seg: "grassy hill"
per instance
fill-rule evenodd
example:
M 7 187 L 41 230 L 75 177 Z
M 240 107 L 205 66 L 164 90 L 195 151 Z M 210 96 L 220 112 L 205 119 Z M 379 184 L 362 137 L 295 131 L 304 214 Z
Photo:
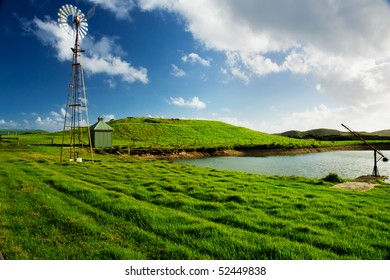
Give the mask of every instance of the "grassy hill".
M 108 122 L 114 129 L 113 137 L 114 141 L 114 145 L 135 145 L 139 147 L 158 147 L 163 149 L 188 148 L 192 149 L 207 148 L 231 148 L 261 146 L 267 147 L 271 146 L 276 147 L 297 147 L 311 145 L 307 142 L 299 141 L 276 135 L 269 134 L 240 127 L 217 121 L 201 120 L 167 119 L 153 118 L 126 118 Z
M 260 147 L 263 148 L 274 148 L 281 147 L 285 148 L 304 147 L 310 146 L 315 142 L 312 140 L 299 140 L 277 135 L 269 134 L 240 127 L 217 121 L 201 120 L 168 119 L 160 118 L 136 118 L 131 117 L 112 121 L 107 122 L 113 129 L 113 146 L 118 149 L 126 149 L 130 146 L 134 150 L 153 150 L 168 151 L 180 149 L 187 150 L 216 149 L 226 149 Z M 22 135 L 18 135 L 22 144 L 33 144 L 60 145 L 62 142 L 62 132 L 47 132 Z M 83 133 L 84 143 L 88 143 L 86 129 Z
M 202 120 L 163 119 L 153 118 L 125 118 L 127 119 L 115 120 L 107 123 L 114 128 L 114 138 L 116 143 L 134 141 L 139 141 L 153 143 L 163 143 L 168 144 L 177 142 L 186 143 L 213 143 L 217 144 L 234 143 L 246 143 L 251 142 L 262 143 L 283 142 L 287 138 L 251 130 L 243 127 L 239 127 L 225 123 L 216 121 Z
M 306 139 L 329 140 L 351 140 L 356 139 L 354 135 L 347 131 L 343 131 L 332 129 L 321 128 L 319 129 L 314 129 L 306 131 L 302 131 L 292 130 L 281 133 L 277 135 L 300 139 Z M 382 131 L 368 132 L 357 132 L 361 135 L 368 140 L 390 140 L 390 130 L 380 130 Z
M 134 118 L 131 117 L 112 121 L 107 123 L 114 128 L 113 137 L 113 145 L 117 148 L 127 149 L 129 147 L 134 150 L 143 151 L 164 151 L 185 150 L 189 151 L 194 150 L 200 151 L 210 149 L 235 149 L 239 150 L 254 149 L 283 149 L 317 147 L 323 147 L 353 145 L 361 144 L 361 141 L 351 137 L 349 133 L 344 133 L 345 137 L 334 138 L 325 136 L 337 132 L 337 130 L 321 129 L 309 131 L 308 134 L 321 135 L 324 137 L 297 137 L 293 138 L 282 135 L 269 134 L 217 121 L 203 120 L 170 119 L 158 118 Z M 374 140 L 380 140 L 377 142 L 386 142 L 387 138 L 383 137 L 369 139 Z

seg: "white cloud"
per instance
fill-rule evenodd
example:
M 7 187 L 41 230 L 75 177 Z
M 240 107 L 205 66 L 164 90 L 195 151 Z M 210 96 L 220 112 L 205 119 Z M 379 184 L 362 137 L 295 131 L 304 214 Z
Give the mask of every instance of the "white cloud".
M 30 113 L 22 113 L 24 119 L 19 122 L 11 120 L 8 121 L 4 120 L 0 120 L 0 128 L 25 129 L 39 129 L 47 131 L 63 131 L 65 112 L 65 108 L 61 107 L 58 111 L 52 111 L 47 114 L 38 113 L 34 112 Z M 81 126 L 86 126 L 86 120 L 82 120 Z
M 138 81 L 147 84 L 149 81 L 147 75 L 147 69 L 142 67 L 136 69 L 130 65 L 130 63 L 123 61 L 120 57 L 110 56 L 104 57 L 95 56 L 83 58 L 83 64 L 84 68 L 90 73 L 95 74 L 106 74 L 110 76 L 117 76 L 121 77 L 124 82 L 132 83 Z
M 103 117 L 104 121 L 106 121 L 106 122 L 111 120 L 114 119 L 115 119 L 115 118 L 114 114 L 105 114 L 101 117 Z
M 54 111 L 50 112 L 50 115 L 51 117 L 54 121 L 63 123 L 64 122 L 65 110 L 64 108 L 61 108 L 61 112 L 59 113 Z
M 316 86 L 316 90 L 319 92 L 324 92 L 324 90 L 321 84 L 318 83 Z
M 191 53 L 187 55 L 185 55 L 181 58 L 183 62 L 189 62 L 193 64 L 196 63 L 198 63 L 204 66 L 209 67 L 211 66 L 211 61 L 209 60 L 207 60 L 199 56 L 199 55 L 195 53 Z
M 303 131 L 318 128 L 329 128 L 343 130 L 341 123 L 343 123 L 358 131 L 375 131 L 383 129 L 383 123 L 390 123 L 390 117 L 386 109 L 386 106 L 376 107 L 378 106 L 371 106 L 364 108 L 353 106 L 348 106 L 332 107 L 321 104 L 320 105 L 309 108 L 303 111 L 297 111 L 289 113 L 281 112 L 276 108 L 271 108 L 272 112 L 272 120 L 268 120 L 260 119 L 257 123 L 256 129 L 262 131 L 277 133 L 292 130 L 299 130 Z
M 121 47 L 116 44 L 116 38 L 111 39 L 104 36 L 98 41 L 91 37 L 85 37 L 81 43 L 83 48 L 83 42 L 86 47 L 90 48 L 90 51 L 84 55 L 82 61 L 84 70 L 91 74 L 105 74 L 111 76 L 117 76 L 127 83 L 140 82 L 146 84 L 149 82 L 146 68 L 140 67 L 137 69 L 133 67 L 130 63 L 123 60 L 119 55 L 124 53 Z M 56 55 L 59 61 L 68 61 L 72 60 L 72 54 L 69 49 L 74 43 L 73 38 L 62 31 L 55 21 L 51 20 L 48 16 L 43 20 L 35 18 L 31 21 L 24 20 L 22 27 L 27 31 L 33 34 L 44 44 L 53 47 L 56 51 Z
M 34 116 L 33 122 L 31 119 L 25 119 L 24 122 L 24 126 L 28 127 L 29 128 L 40 129 L 48 131 L 61 131 L 63 130 L 65 115 L 65 109 L 66 108 L 62 107 L 59 112 L 53 111 L 52 111 L 47 115 L 34 114 L 34 113 L 29 115 Z
M 272 1 L 262 0 L 248 0 L 244 1 L 228 0 L 208 0 L 186 1 L 160 0 L 139 0 L 140 7 L 145 10 L 161 9 L 170 12 L 180 17 L 186 28 L 205 48 L 226 53 L 226 66 L 221 69 L 229 77 L 237 78 L 248 84 L 251 79 L 274 73 L 288 72 L 300 75 L 306 75 L 314 79 L 315 85 L 321 85 L 320 90 L 347 105 L 361 107 L 381 104 L 385 102 L 390 105 L 388 94 L 390 90 L 390 36 L 390 9 L 388 1 L 373 1 L 369 0 L 355 1 L 334 0 L 314 1 L 310 0 L 294 1 L 276 0 Z
M 179 97 L 171 97 L 169 103 L 170 104 L 175 105 L 181 107 L 194 108 L 199 110 L 204 109 L 206 108 L 206 104 L 197 97 L 194 97 L 188 100 L 183 99 L 185 98 Z
M 105 81 L 109 87 L 113 89 L 116 88 L 116 84 L 115 80 L 111 79 L 109 79 L 105 80 Z
M 34 113 L 24 114 L 27 118 L 23 119 L 22 123 L 11 121 L 4 121 L 0 120 L 0 128 L 7 128 L 30 129 L 41 129 L 47 131 L 62 131 L 64 126 L 65 108 L 63 107 L 58 111 L 52 111 L 48 114 L 40 114 Z M 115 118 L 114 114 L 105 114 L 102 116 L 105 121 L 109 121 Z M 86 119 L 82 119 L 80 125 L 83 126 L 87 126 Z M 90 126 L 95 122 L 90 120 Z
M 83 48 L 88 50 L 88 53 L 90 53 L 93 55 L 101 56 L 102 57 L 106 57 L 111 55 L 120 56 L 126 56 L 127 54 L 119 44 L 117 43 L 118 37 L 112 37 L 102 36 L 99 41 L 96 41 L 92 36 L 88 36 L 84 38 L 83 39 Z
M 101 7 L 102 8 L 107 10 L 111 12 L 115 15 L 117 19 L 125 20 L 129 20 L 131 19 L 130 14 L 131 10 L 135 7 L 135 1 L 133 0 L 87 0 L 90 2 Z
M 185 71 L 174 64 L 170 65 L 172 66 L 172 70 L 171 74 L 176 77 L 183 77 L 187 75 Z
M 6 120 L 2 119 L 1 121 L 0 119 L 0 128 L 3 129 L 10 129 L 19 128 L 19 123 L 12 120 Z
M 64 126 L 65 108 L 63 107 L 58 111 L 52 111 L 48 114 L 39 114 L 34 112 L 32 113 L 23 113 L 25 118 L 20 122 L 18 122 L 11 120 L 7 121 L 2 119 L 0 121 L 0 128 L 5 129 L 9 128 L 12 129 L 39 129 L 47 131 L 62 131 Z M 103 115 L 104 120 L 108 121 L 116 117 L 112 114 Z M 88 124 L 84 118 L 81 122 L 81 126 L 85 126 Z M 90 125 L 94 124 L 92 122 Z
M 52 111 L 47 115 L 43 116 L 36 113 L 30 113 L 26 114 L 26 113 L 22 114 L 27 117 L 20 122 L 11 120 L 0 120 L 0 128 L 8 129 L 39 129 L 47 131 L 60 131 L 63 129 L 64 119 L 62 112 L 58 113 L 59 112 Z
M 277 73 L 282 71 L 281 67 L 270 59 L 263 56 L 259 54 L 244 52 L 226 52 L 226 65 L 228 66 L 225 74 L 229 74 L 233 77 L 237 78 L 241 80 L 246 84 L 248 84 L 253 76 L 263 76 L 267 75 L 271 73 Z
M 282 126 L 290 129 L 301 130 L 306 130 L 316 128 L 322 128 L 326 127 L 335 128 L 340 126 L 340 125 L 347 116 L 353 114 L 353 108 L 346 107 L 330 108 L 322 104 L 320 105 L 302 112 L 294 112 L 287 115 L 282 118 Z
M 218 119 L 219 121 L 234 125 L 235 126 L 245 127 L 250 129 L 254 129 L 254 127 L 250 122 L 241 120 L 235 117 L 219 117 Z
M 240 67 L 232 67 L 229 69 L 230 71 L 231 76 L 237 78 L 241 80 L 246 84 L 249 84 L 250 80 L 250 77 L 247 72 L 246 72 Z

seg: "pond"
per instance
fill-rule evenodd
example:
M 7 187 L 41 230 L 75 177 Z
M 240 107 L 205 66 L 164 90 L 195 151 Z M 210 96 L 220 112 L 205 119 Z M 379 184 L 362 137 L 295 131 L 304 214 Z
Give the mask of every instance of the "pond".
M 209 167 L 217 169 L 228 170 L 241 171 L 266 175 L 299 176 L 303 176 L 311 178 L 322 178 L 331 173 L 336 173 L 343 178 L 355 178 L 364 175 L 372 174 L 374 163 L 374 151 L 333 151 L 331 152 L 311 153 L 307 154 L 260 157 L 232 157 L 228 156 L 200 158 L 196 159 L 182 159 L 177 161 L 187 164 L 191 164 L 202 167 Z M 380 175 L 390 176 L 390 162 L 383 162 L 382 160 L 378 162 L 378 167 Z M 383 154 L 390 157 L 390 151 L 382 151 Z

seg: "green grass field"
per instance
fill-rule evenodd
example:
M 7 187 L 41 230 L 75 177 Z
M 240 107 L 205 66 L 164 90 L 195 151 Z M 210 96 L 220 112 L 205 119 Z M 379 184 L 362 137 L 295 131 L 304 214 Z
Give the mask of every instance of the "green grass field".
M 296 177 L 267 176 L 194 167 L 173 162 L 149 160 L 133 157 L 109 155 L 95 155 L 95 161 L 79 163 L 59 162 L 59 147 L 41 146 L 28 146 L 12 147 L 2 146 L 0 150 L 0 250 L 5 259 L 368 259 L 390 259 L 390 185 L 383 183 L 368 192 L 349 191 L 332 188 L 332 184 L 321 180 Z

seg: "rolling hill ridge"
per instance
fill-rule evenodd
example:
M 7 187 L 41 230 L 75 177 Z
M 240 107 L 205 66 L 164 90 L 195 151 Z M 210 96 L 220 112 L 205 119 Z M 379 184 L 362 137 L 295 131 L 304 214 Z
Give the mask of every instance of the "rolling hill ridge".
M 336 129 L 318 128 L 320 129 L 315 129 L 303 131 L 292 130 L 277 134 L 278 135 L 294 138 L 301 139 L 311 139 L 309 138 L 320 140 L 351 140 L 356 138 L 350 132 L 337 130 Z M 390 140 L 390 130 L 380 130 L 382 131 L 369 132 L 359 131 L 358 133 L 368 140 Z
M 134 145 L 148 147 L 158 146 L 164 149 L 173 149 L 178 147 L 195 148 L 193 149 L 206 148 L 231 148 L 261 146 L 266 147 L 299 147 L 312 145 L 306 141 L 294 139 L 279 135 L 269 134 L 217 121 L 203 120 L 170 119 L 158 118 L 136 118 L 130 117 L 122 119 L 109 121 L 108 123 L 114 130 L 113 135 L 114 145 Z

